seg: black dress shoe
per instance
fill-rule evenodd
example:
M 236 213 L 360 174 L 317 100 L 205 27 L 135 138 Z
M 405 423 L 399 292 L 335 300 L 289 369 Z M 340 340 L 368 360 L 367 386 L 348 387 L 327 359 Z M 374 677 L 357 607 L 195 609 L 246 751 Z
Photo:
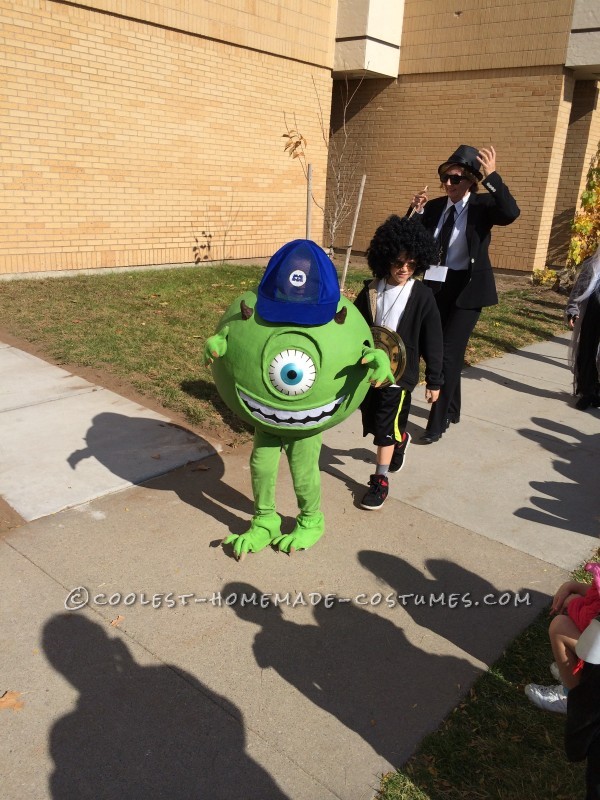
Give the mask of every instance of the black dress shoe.
M 435 433 L 427 432 L 419 438 L 422 444 L 427 444 L 434 443 L 440 440 L 443 435 L 441 433 L 437 434 Z

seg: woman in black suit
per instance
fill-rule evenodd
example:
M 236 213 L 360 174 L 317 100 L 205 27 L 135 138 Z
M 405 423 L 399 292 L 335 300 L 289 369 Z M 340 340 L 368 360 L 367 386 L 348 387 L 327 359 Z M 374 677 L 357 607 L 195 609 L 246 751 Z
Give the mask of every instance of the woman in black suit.
M 438 244 L 438 264 L 442 269 L 425 273 L 425 283 L 433 289 L 442 321 L 444 336 L 443 386 L 438 400 L 432 405 L 425 433 L 420 441 L 425 444 L 437 442 L 451 423 L 458 423 L 460 418 L 460 377 L 467 345 L 482 308 L 498 302 L 494 277 L 488 253 L 492 226 L 498 225 L 506 226 L 516 220 L 520 212 L 515 200 L 496 170 L 496 154 L 493 147 L 481 150 L 462 144 L 437 170 L 446 195 L 427 202 L 426 192 L 414 196 L 412 206 L 416 217 L 434 236 Z M 487 191 L 476 195 L 479 180 Z

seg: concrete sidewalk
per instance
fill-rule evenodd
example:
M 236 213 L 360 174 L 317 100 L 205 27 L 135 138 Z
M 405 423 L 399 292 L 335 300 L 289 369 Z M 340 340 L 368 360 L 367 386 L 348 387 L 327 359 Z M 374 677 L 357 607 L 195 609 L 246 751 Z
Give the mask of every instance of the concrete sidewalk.
M 371 800 L 382 773 L 402 764 L 427 732 L 435 729 L 480 673 L 535 616 L 567 572 L 596 549 L 598 533 L 597 467 L 600 448 L 600 411 L 576 412 L 569 397 L 571 377 L 566 365 L 566 337 L 561 337 L 464 371 L 462 421 L 433 446 L 417 445 L 427 411 L 416 390 L 406 468 L 391 478 L 391 498 L 376 515 L 357 508 L 372 467 L 373 447 L 361 438 L 358 414 L 326 434 L 322 456 L 323 504 L 329 531 L 312 550 L 288 557 L 268 549 L 237 564 L 218 544 L 228 532 L 241 533 L 252 513 L 247 447 L 230 454 L 146 409 L 9 347 L 0 347 L 0 493 L 27 522 L 1 540 L 0 581 L 3 591 L 0 651 L 1 691 L 19 692 L 20 710 L 0 710 L 5 733 L 0 744 L 2 796 L 5 800 L 87 798 L 114 800 L 208 798 L 278 800 Z M 279 508 L 289 531 L 296 509 L 288 468 L 283 463 L 278 485 Z M 279 593 L 283 600 L 275 609 L 240 603 L 241 595 Z M 88 604 L 77 612 L 64 609 L 67 597 L 72 608 L 87 592 Z M 316 602 L 328 593 L 350 602 Z M 403 604 L 385 599 L 405 594 Z

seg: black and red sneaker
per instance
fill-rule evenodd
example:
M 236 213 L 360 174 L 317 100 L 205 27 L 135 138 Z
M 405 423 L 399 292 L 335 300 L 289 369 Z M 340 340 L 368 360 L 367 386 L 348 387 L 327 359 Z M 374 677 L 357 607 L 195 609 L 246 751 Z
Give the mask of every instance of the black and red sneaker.
M 409 433 L 405 432 L 401 443 L 396 444 L 389 468 L 389 473 L 395 473 L 400 471 L 404 465 L 406 451 L 411 441 L 411 436 Z
M 369 490 L 364 496 L 360 504 L 363 509 L 370 510 L 378 510 L 383 504 L 388 496 L 389 484 L 387 476 L 374 474 L 370 476 L 369 485 Z

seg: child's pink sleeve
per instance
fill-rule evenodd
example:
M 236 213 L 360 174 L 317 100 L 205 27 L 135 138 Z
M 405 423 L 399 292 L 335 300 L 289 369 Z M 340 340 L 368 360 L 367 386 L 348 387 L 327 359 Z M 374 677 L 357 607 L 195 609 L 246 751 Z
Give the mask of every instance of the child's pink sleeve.
M 581 633 L 587 627 L 594 618 L 600 614 L 600 595 L 594 582 L 583 597 L 575 597 L 568 603 L 567 610 L 568 615 L 573 621 Z

